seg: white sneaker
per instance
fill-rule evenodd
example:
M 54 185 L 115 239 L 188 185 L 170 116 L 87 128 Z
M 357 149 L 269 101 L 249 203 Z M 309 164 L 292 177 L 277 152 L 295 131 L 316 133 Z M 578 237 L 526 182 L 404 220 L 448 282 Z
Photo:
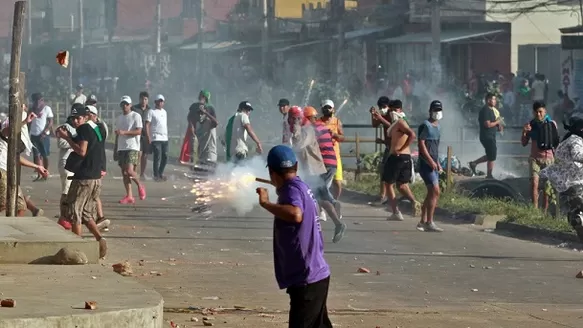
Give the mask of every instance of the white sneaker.
M 392 221 L 404 221 L 404 217 L 403 217 L 401 212 L 395 212 L 397 213 L 393 213 L 387 220 Z
M 321 210 L 319 218 L 320 221 L 325 221 L 323 222 L 327 221 L 327 215 L 325 211 L 326 210 Z
M 428 223 L 425 226 L 425 231 L 430 232 L 443 232 L 444 230 L 436 225 L 433 221 Z

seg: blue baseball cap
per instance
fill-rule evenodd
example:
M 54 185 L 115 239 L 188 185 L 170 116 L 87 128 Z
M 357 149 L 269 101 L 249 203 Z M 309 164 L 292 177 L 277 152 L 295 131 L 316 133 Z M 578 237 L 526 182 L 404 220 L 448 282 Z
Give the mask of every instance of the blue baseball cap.
M 267 166 L 273 170 L 278 170 L 283 169 L 292 168 L 297 162 L 296 156 L 293 150 L 289 146 L 283 145 L 279 145 L 270 149 L 267 158 Z

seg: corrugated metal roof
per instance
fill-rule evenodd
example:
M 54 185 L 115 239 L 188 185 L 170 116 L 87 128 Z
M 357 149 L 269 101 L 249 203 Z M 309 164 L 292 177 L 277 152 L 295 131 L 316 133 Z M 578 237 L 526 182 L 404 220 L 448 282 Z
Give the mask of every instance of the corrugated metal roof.
M 385 31 L 391 28 L 389 27 L 384 26 L 386 27 L 377 27 L 367 28 L 356 30 L 350 31 L 345 33 L 345 39 L 352 39 L 367 36 L 376 33 Z M 338 38 L 338 35 L 334 35 L 333 38 L 336 39 Z
M 473 38 L 486 36 L 505 32 L 505 30 L 499 29 L 494 30 L 483 30 L 479 31 L 473 30 L 446 31 L 442 31 L 441 36 L 441 43 L 450 43 L 459 41 L 468 40 Z M 407 34 L 378 41 L 378 43 L 390 44 L 409 43 L 432 43 L 432 36 L 430 32 L 426 32 L 424 33 L 419 33 Z

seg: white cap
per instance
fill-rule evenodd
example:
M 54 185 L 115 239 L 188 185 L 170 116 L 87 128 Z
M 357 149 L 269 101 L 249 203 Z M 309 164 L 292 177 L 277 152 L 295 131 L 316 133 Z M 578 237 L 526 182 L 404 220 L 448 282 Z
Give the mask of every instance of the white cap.
M 156 101 L 160 100 L 165 101 L 165 97 L 161 94 L 158 94 L 155 98 L 154 100 Z
M 92 105 L 87 105 L 86 107 L 89 111 L 89 112 L 93 114 L 98 115 L 98 111 L 96 107 Z
M 125 102 L 129 104 L 133 104 L 132 103 L 131 97 L 130 97 L 126 95 L 127 96 L 123 96 L 121 99 L 120 103 Z
M 321 107 L 330 106 L 331 108 L 335 108 L 334 106 L 334 102 L 332 100 L 328 99 L 326 100 L 322 103 Z

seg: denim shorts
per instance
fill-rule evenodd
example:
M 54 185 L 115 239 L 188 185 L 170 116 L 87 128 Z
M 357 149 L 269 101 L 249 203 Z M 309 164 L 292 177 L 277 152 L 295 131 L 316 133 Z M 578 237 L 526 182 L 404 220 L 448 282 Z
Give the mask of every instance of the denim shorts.
M 419 173 L 424 182 L 426 186 L 432 186 L 439 185 L 439 174 L 437 170 L 433 170 L 424 166 L 420 166 L 419 171 Z

